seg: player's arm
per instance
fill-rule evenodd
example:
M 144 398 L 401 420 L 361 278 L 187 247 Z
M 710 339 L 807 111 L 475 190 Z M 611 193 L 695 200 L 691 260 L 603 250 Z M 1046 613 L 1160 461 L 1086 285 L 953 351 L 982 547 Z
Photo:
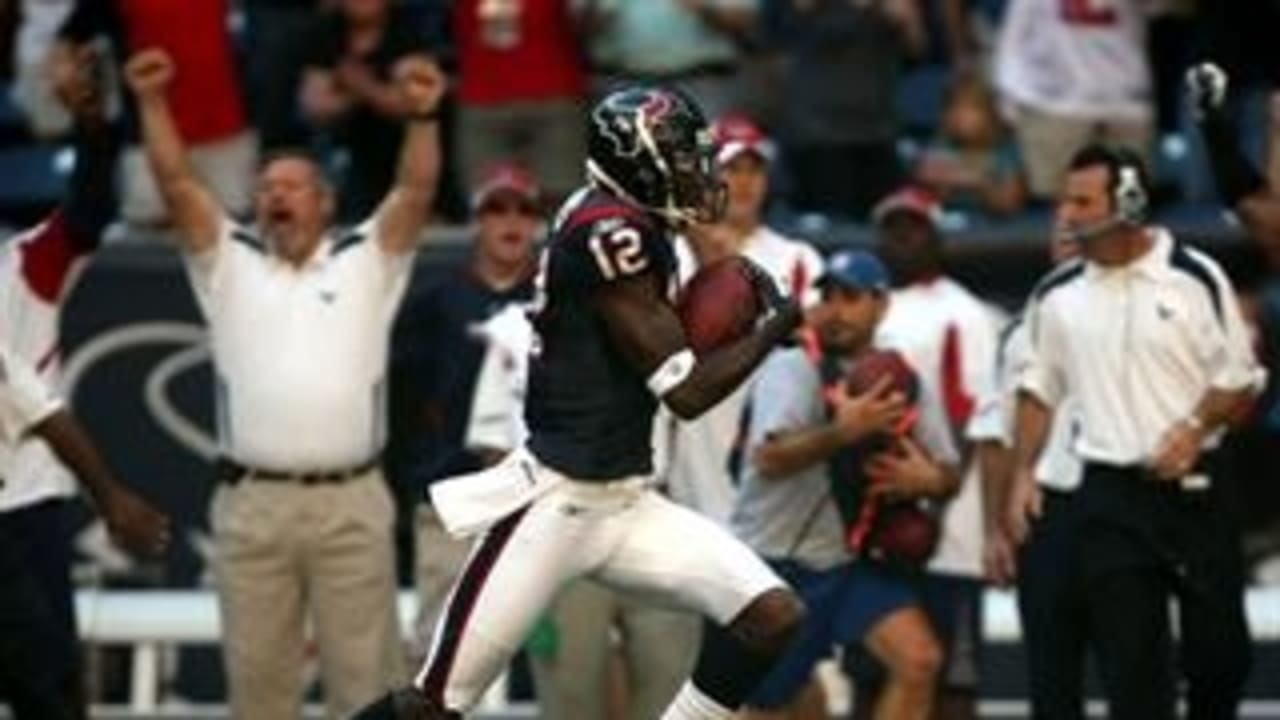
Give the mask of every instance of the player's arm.
M 213 247 L 218 241 L 222 212 L 215 198 L 193 169 L 167 99 L 166 90 L 174 75 L 174 62 L 164 50 L 152 48 L 138 52 L 130 58 L 125 68 L 126 79 L 136 97 L 143 143 L 157 187 L 178 229 L 183 249 L 191 253 L 200 253 Z
M 598 286 L 593 295 L 599 313 L 615 343 L 636 369 L 649 379 L 649 387 L 675 415 L 686 420 L 695 418 L 717 404 L 743 382 L 777 344 L 788 337 L 802 320 L 802 313 L 794 303 L 781 302 L 771 316 L 749 335 L 698 359 L 689 348 L 682 325 L 670 304 L 666 301 L 652 275 L 645 272 Z M 773 281 L 757 277 L 757 283 Z
M 377 236 L 384 251 L 394 254 L 410 253 L 416 246 L 417 238 L 425 225 L 435 193 L 441 167 L 437 113 L 437 109 L 445 88 L 444 76 L 432 60 L 420 56 L 411 56 L 398 63 L 395 69 L 397 88 L 403 99 L 407 120 L 395 183 L 376 212 Z

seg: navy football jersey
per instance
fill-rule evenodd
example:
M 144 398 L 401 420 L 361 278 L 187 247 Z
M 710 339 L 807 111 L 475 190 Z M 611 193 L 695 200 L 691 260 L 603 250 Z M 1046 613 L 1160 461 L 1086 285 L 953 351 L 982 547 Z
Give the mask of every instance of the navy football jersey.
M 659 220 L 596 189 L 583 189 L 568 200 L 557 218 L 542 258 L 533 322 L 537 336 L 531 361 L 526 407 L 530 451 L 548 466 L 579 480 L 609 480 L 652 472 L 651 434 L 657 400 L 647 387 L 647 378 L 629 362 L 614 345 L 605 324 L 594 308 L 593 292 L 606 284 L 641 275 L 651 278 L 665 298 L 675 277 L 675 257 L 667 229 Z

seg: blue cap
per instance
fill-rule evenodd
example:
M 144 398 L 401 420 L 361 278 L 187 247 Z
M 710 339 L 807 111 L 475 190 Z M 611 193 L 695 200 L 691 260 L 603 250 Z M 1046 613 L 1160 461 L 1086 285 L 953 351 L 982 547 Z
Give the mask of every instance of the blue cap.
M 888 272 L 880 260 L 872 253 L 860 250 L 850 250 L 839 252 L 831 256 L 827 261 L 824 273 L 818 280 L 819 286 L 835 285 L 848 289 L 888 292 L 890 285 Z

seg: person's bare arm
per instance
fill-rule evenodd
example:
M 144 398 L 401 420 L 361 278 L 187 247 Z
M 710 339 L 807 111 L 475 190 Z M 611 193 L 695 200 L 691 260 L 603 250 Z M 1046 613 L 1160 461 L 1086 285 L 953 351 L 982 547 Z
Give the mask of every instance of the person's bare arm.
M 651 274 L 644 273 L 598 287 L 593 298 L 612 338 L 634 367 L 646 377 L 650 377 L 676 355 L 688 348 L 684 330 L 674 310 L 663 296 Z M 753 333 L 698 360 L 679 383 L 662 394 L 661 400 L 677 417 L 687 420 L 695 418 L 718 403 L 740 385 L 778 343 L 790 336 L 802 319 L 802 312 L 794 303 L 784 303 Z
M 422 57 L 414 56 L 400 62 L 395 69 L 397 87 L 404 99 L 407 120 L 395 183 L 376 211 L 377 235 L 384 251 L 393 254 L 401 254 L 412 251 L 416 246 L 419 234 L 426 224 L 440 175 L 441 157 L 436 111 L 445 89 L 444 76 L 434 62 Z
M 71 471 L 90 496 L 115 542 L 133 552 L 141 554 L 155 554 L 164 550 L 169 543 L 170 535 L 168 519 L 131 491 L 114 477 L 100 453 L 80 424 L 66 410 L 59 410 L 32 427 L 30 433 L 43 439 L 58 457 Z
M 125 68 L 126 79 L 136 98 L 144 146 L 157 187 L 180 233 L 182 246 L 187 252 L 198 253 L 213 247 L 217 242 L 222 213 L 216 199 L 193 169 L 167 100 L 166 91 L 174 76 L 174 64 L 166 52 L 156 47 L 138 52 L 130 58 Z
M 852 397 L 844 396 L 834 398 L 835 406 L 831 421 L 819 425 L 774 433 L 758 445 L 752 455 L 752 461 L 762 476 L 769 479 L 790 477 L 805 468 L 829 459 L 840 450 L 875 432 L 891 430 L 906 410 L 905 400 L 900 394 L 887 392 L 891 378 L 884 376 L 864 394 Z

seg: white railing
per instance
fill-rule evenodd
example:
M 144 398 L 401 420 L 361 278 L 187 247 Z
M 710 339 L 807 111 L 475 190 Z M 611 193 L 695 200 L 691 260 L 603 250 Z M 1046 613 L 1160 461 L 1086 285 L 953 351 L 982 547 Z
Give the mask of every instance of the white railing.
M 133 650 L 129 711 L 136 716 L 161 710 L 161 653 L 166 647 L 189 645 L 217 645 L 222 638 L 216 598 L 210 590 L 167 591 L 109 590 L 79 590 L 76 595 L 76 608 L 81 636 L 85 643 L 130 646 Z M 1012 643 L 1020 639 L 1020 626 L 1013 593 L 1001 590 L 987 590 L 984 597 L 983 628 L 985 640 L 995 643 Z M 1280 641 L 1280 587 L 1249 589 L 1246 599 L 1246 607 L 1254 637 L 1260 641 Z M 486 695 L 478 710 L 509 712 L 505 682 L 498 682 Z M 410 628 L 417 605 L 416 594 L 403 590 L 397 599 L 402 628 Z

